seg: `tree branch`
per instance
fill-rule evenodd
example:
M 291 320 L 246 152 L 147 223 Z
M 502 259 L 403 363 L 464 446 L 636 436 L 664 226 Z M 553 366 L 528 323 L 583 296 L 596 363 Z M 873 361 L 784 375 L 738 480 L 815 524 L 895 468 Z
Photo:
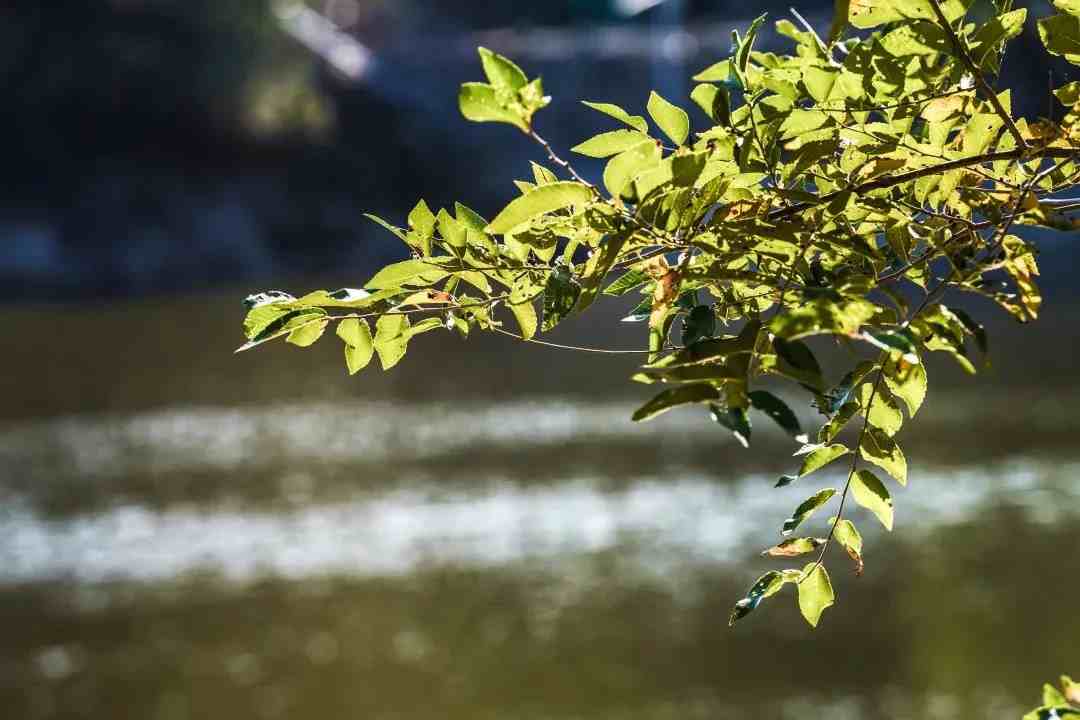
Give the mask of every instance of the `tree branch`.
M 1026 148 L 1019 148 L 962 158 L 895 175 L 881 177 L 859 185 L 853 186 L 822 195 L 812 201 L 804 201 L 791 206 L 774 210 L 768 216 L 768 220 L 772 221 L 784 219 L 829 202 L 839 196 L 848 193 L 860 195 L 876 190 L 885 189 L 924 177 L 983 163 L 1004 160 L 1048 158 L 1070 158 L 1080 155 L 1080 148 L 1045 147 L 1029 153 Z
M 1001 104 L 996 94 L 986 81 L 984 77 L 946 17 L 940 5 L 940 0 L 932 0 L 928 3 L 933 8 L 939 24 L 947 34 L 957 54 L 963 61 L 973 75 L 975 80 L 1016 141 L 1017 147 L 1025 150 L 1028 146 L 1019 129 L 1010 115 Z
M 569 162 L 563 159 L 555 153 L 551 145 L 533 129 L 529 129 L 529 136 L 543 147 L 551 161 L 568 172 L 575 180 L 588 187 L 599 196 L 600 194 L 599 189 L 592 183 L 584 179 Z
M 853 456 L 846 482 L 843 488 L 836 518 L 821 548 L 815 566 L 822 565 L 826 553 L 835 535 L 836 526 L 841 522 L 853 478 L 856 472 L 860 455 L 860 448 L 868 428 L 870 410 L 879 392 L 879 389 L 884 377 L 884 363 L 888 356 L 888 351 L 879 355 L 878 366 L 878 376 L 873 386 L 868 401 L 867 407 L 863 409 L 863 424 L 860 430 L 853 453 Z

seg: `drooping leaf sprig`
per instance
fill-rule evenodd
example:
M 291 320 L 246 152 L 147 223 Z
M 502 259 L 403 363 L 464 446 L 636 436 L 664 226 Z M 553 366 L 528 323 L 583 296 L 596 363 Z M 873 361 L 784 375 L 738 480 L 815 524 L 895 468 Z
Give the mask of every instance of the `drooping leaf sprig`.
M 335 327 L 349 373 L 359 372 L 377 355 L 384 370 L 400 363 L 415 337 L 430 332 L 499 332 L 530 342 L 584 351 L 641 353 L 643 364 L 632 380 L 659 387 L 632 417 L 643 422 L 681 406 L 700 405 L 742 444 L 749 444 L 756 417 L 767 416 L 798 443 L 794 471 L 776 485 L 806 487 L 823 467 L 843 467 L 843 484 L 812 490 L 781 525 L 782 542 L 763 553 L 775 558 L 809 557 L 803 567 L 765 572 L 731 611 L 732 624 L 790 584 L 803 617 L 814 627 L 835 600 L 826 560 L 833 545 L 844 549 L 856 574 L 864 570 L 863 540 L 849 512 L 858 505 L 889 531 L 894 526 L 893 484 L 906 485 L 909 465 L 896 436 L 922 405 L 928 388 L 924 357 L 940 352 L 974 373 L 988 349 L 984 327 L 949 299 L 960 292 L 986 298 L 1023 323 L 1037 318 L 1041 305 L 1035 247 L 1013 231 L 1022 225 L 1074 230 L 1080 202 L 1059 196 L 1080 178 L 1080 81 L 1055 89 L 1060 120 L 1014 118 L 1010 92 L 993 89 L 1008 43 L 1022 31 L 1029 11 L 1002 0 L 990 21 L 972 22 L 966 0 L 851 0 L 837 3 L 839 13 L 826 40 L 806 25 L 780 20 L 774 28 L 794 45 L 789 55 L 755 50 L 764 15 L 734 37 L 734 53 L 697 74 L 690 99 L 708 122 L 698 125 L 681 105 L 652 92 L 641 116 L 604 101 L 583 103 L 611 120 L 612 128 L 573 147 L 574 154 L 604 161 L 600 184 L 592 183 L 536 132 L 535 117 L 549 102 L 542 85 L 505 57 L 480 49 L 486 83 L 465 83 L 459 94 L 460 111 L 470 121 L 508 124 L 538 144 L 543 154 L 504 209 L 489 221 L 462 204 L 436 211 L 420 200 L 401 227 L 369 215 L 403 243 L 410 257 L 381 269 L 359 289 L 314 292 L 298 298 L 277 291 L 249 297 L 243 350 L 279 338 L 304 348 Z M 643 324 L 642 347 L 622 350 L 561 345 L 535 337 L 590 308 L 600 295 L 627 301 L 627 319 Z M 1055 0 L 1056 13 L 1037 22 L 1045 50 L 1080 65 L 1080 3 Z M 787 403 L 761 384 L 766 380 L 788 381 L 823 417 L 812 439 Z M 830 340 L 848 345 L 857 357 L 850 367 L 822 368 L 812 345 Z M 824 515 L 821 536 L 796 534 Z

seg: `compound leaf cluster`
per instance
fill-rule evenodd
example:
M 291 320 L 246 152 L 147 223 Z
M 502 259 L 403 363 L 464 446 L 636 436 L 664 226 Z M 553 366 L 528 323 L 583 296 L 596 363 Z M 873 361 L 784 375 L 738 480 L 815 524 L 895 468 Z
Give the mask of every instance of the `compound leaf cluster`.
M 732 623 L 789 584 L 795 585 L 798 608 L 812 626 L 835 600 L 825 555 L 837 543 L 863 572 L 863 539 L 847 512 L 858 505 L 890 531 L 895 521 L 892 491 L 908 482 L 908 462 L 897 436 L 924 403 L 928 379 L 923 360 L 937 352 L 971 373 L 978 369 L 988 348 L 985 329 L 949 299 L 959 293 L 983 297 L 1023 323 L 1037 318 L 1042 302 L 1036 248 L 1013 231 L 1022 225 L 1074 230 L 1073 205 L 1056 197 L 1080 178 L 1080 81 L 1055 89 L 1061 120 L 1014 118 L 1009 90 L 993 90 L 1007 44 L 1025 27 L 1028 11 L 999 0 L 992 18 L 969 19 L 969 0 L 851 0 L 842 3 L 828 37 L 782 19 L 774 27 L 792 46 L 786 55 L 754 49 L 765 18 L 734 34 L 733 54 L 698 73 L 687 107 L 652 93 L 641 116 L 606 102 L 584 103 L 610 119 L 612 127 L 572 148 L 577 155 L 602 162 L 601 185 L 590 182 L 536 133 L 534 118 L 549 102 L 540 81 L 495 52 L 479 50 L 487 82 L 464 84 L 458 100 L 468 120 L 508 124 L 538 143 L 548 158 L 516 183 L 518 194 L 490 221 L 462 204 L 436 211 L 420 200 L 402 227 L 369 215 L 404 244 L 408 258 L 380 269 L 362 288 L 314 292 L 299 298 L 273 291 L 249 298 L 243 350 L 279 337 L 301 347 L 314 344 L 333 324 L 351 374 L 377 358 L 384 370 L 402 361 L 415 337 L 425 333 L 490 331 L 532 341 L 605 296 L 626 301 L 627 320 L 643 324 L 642 368 L 632 379 L 658 388 L 632 416 L 642 422 L 679 407 L 698 405 L 741 443 L 750 444 L 753 423 L 765 417 L 798 441 L 797 471 L 776 483 L 808 494 L 779 528 L 787 540 L 765 552 L 767 557 L 811 556 L 804 568 L 766 572 L 732 610 Z M 1080 65 L 1080 2 L 1054 0 L 1055 13 L 1036 22 L 1047 51 Z M 784 381 L 822 416 L 813 437 L 785 401 L 760 385 Z M 814 351 L 829 342 L 849 347 L 850 366 L 825 369 Z M 818 470 L 844 467 L 841 488 L 808 489 Z M 822 537 L 794 537 L 825 506 L 833 508 Z

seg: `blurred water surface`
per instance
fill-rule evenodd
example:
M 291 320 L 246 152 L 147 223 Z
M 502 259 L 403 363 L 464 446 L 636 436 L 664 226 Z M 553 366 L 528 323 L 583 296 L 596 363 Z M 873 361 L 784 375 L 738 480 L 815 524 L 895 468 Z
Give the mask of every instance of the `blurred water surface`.
M 762 571 L 784 564 L 757 556 L 811 485 L 773 490 L 776 473 L 789 470 L 791 442 L 759 423 L 751 451 L 737 447 L 699 413 L 673 413 L 645 426 L 629 423 L 629 412 L 647 393 L 624 382 L 631 361 L 559 356 L 510 344 L 431 339 L 393 373 L 345 378 L 333 343 L 306 353 L 285 347 L 234 357 L 236 313 L 219 297 L 92 308 L 6 311 L 1 319 L 18 345 L 11 350 L 0 438 L 0 703 L 11 718 L 872 718 L 1017 717 L 1044 679 L 1071 668 L 1080 636 L 1079 488 L 1071 362 L 1050 350 L 1067 339 L 1067 309 L 1050 318 L 1023 353 L 1012 330 L 999 337 L 1001 375 L 959 382 L 945 367 L 931 365 L 936 391 L 919 421 L 901 435 L 912 466 L 910 488 L 896 488 L 897 531 L 886 535 L 860 510 L 854 516 L 867 537 L 867 574 L 857 579 L 842 553 L 831 564 L 840 604 L 811 633 L 786 593 L 729 631 L 728 608 Z M 599 340 L 587 325 L 570 330 L 599 343 L 630 345 L 637 328 Z M 812 486 L 842 482 L 826 472 Z

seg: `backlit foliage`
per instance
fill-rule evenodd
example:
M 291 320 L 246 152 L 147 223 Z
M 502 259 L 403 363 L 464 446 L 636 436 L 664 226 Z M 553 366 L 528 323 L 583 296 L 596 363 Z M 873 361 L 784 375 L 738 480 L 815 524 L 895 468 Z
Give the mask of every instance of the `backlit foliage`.
M 1023 720 L 1062 720 L 1073 716 L 1080 717 L 1080 683 L 1073 681 L 1069 676 L 1063 675 L 1060 678 L 1060 689 L 1048 683 L 1043 686 L 1041 706 L 1024 715 Z
M 641 116 L 600 101 L 584 105 L 609 117 L 612 129 L 573 147 L 575 154 L 607 160 L 599 187 L 587 181 L 536 133 L 533 117 L 550 102 L 541 84 L 505 57 L 480 49 L 486 83 L 466 83 L 459 94 L 461 111 L 468 120 L 511 124 L 540 145 L 547 159 L 516 184 L 520 194 L 490 221 L 461 204 L 436 211 L 420 200 L 401 227 L 372 216 L 407 247 L 410 258 L 383 268 L 359 290 L 318 291 L 299 298 L 272 292 L 249 298 L 245 349 L 278 338 L 306 347 L 334 327 L 351 374 L 378 357 L 383 370 L 395 366 L 422 333 L 495 331 L 528 341 L 591 306 L 600 294 L 626 298 L 628 317 L 643 324 L 642 367 L 633 379 L 656 388 L 632 419 L 642 422 L 680 406 L 705 405 L 713 420 L 748 445 L 756 412 L 769 417 L 800 443 L 793 470 L 776 484 L 807 486 L 807 497 L 782 524 L 783 541 L 764 553 L 777 558 L 808 557 L 801 567 L 766 572 L 733 607 L 732 624 L 790 583 L 805 620 L 814 626 L 835 598 L 826 563 L 831 546 L 843 548 L 856 574 L 863 570 L 863 538 L 847 514 L 855 504 L 891 531 L 894 489 L 907 483 L 907 462 L 896 435 L 921 407 L 928 389 L 924 357 L 942 352 L 973 373 L 987 349 L 986 331 L 975 319 L 947 302 L 950 292 L 983 296 L 1023 323 L 1038 317 L 1041 304 L 1035 249 L 1012 231 L 1020 225 L 1073 229 L 1069 205 L 1054 196 L 1080 178 L 1080 82 L 1057 88 L 1060 121 L 1013 118 L 1010 93 L 990 89 L 1010 42 L 1028 22 L 1028 11 L 1001 0 L 975 21 L 965 0 L 853 0 L 841 2 L 829 37 L 782 19 L 775 30 L 790 40 L 790 55 L 754 50 L 764 17 L 733 38 L 733 55 L 698 73 L 691 99 L 711 122 L 698 128 L 682 106 L 653 92 Z M 1046 50 L 1080 65 L 1080 1 L 1055 0 L 1057 14 L 1037 21 Z M 786 403 L 760 384 L 787 380 L 824 418 L 812 439 Z M 823 370 L 812 347 L 829 341 L 849 346 L 850 365 Z M 812 489 L 812 474 L 830 465 L 846 469 L 841 487 Z M 800 535 L 816 516 L 826 517 L 818 535 Z

